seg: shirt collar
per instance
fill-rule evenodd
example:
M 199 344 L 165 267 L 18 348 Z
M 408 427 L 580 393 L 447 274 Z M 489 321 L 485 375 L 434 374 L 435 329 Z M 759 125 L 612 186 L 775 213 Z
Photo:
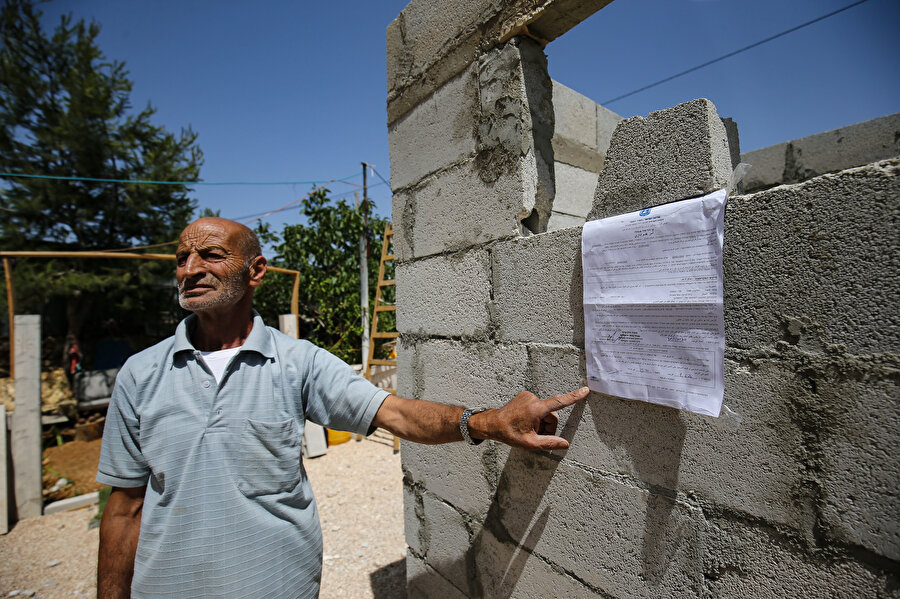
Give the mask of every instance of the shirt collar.
M 275 358 L 274 343 L 260 315 L 253 309 L 253 325 L 250 333 L 241 348 L 241 352 L 246 351 L 254 351 L 268 358 Z M 196 351 L 189 338 L 189 333 L 196 325 L 197 315 L 191 314 L 178 324 L 174 336 L 174 344 L 173 355 L 183 351 Z

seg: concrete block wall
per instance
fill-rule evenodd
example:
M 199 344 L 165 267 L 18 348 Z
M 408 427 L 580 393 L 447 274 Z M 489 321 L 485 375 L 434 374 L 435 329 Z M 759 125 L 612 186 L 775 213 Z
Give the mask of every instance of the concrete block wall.
M 573 443 L 567 452 L 533 454 L 498 444 L 429 446 L 402 444 L 409 597 L 892 597 L 900 586 L 900 529 L 897 524 L 900 461 L 894 449 L 900 427 L 898 265 L 895 229 L 900 206 L 899 159 L 870 163 L 728 200 L 725 246 L 726 404 L 737 416 L 713 419 L 668 408 L 596 394 L 560 414 L 562 434 Z M 577 23 L 559 16 L 566 3 L 543 2 L 546 14 L 529 2 L 499 1 L 446 6 L 470 33 L 429 45 L 431 62 L 416 57 L 409 27 L 413 13 L 422 32 L 429 14 L 414 1 L 388 31 L 388 61 L 421 76 L 388 80 L 397 264 L 400 394 L 454 404 L 500 406 L 525 387 L 545 398 L 580 387 L 585 379 L 580 226 L 550 230 L 560 186 L 554 139 L 564 120 L 554 102 L 539 45 Z M 709 100 L 696 100 L 655 114 L 621 121 L 611 139 L 590 212 L 602 216 L 701 194 L 726 185 L 730 175 L 737 131 L 726 129 Z M 505 40 L 497 15 L 527 14 L 525 25 L 506 29 L 521 34 Z M 441 144 L 417 138 L 459 127 Z
M 558 82 L 553 80 L 553 109 L 555 120 L 555 128 L 552 139 L 554 158 L 556 194 L 547 230 L 560 229 L 583 224 L 591 208 L 599 174 L 603 169 L 612 134 L 622 117 Z

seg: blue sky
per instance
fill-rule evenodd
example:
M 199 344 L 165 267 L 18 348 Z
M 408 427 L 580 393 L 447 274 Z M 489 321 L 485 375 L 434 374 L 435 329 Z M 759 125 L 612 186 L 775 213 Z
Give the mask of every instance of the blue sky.
M 154 121 L 172 131 L 191 125 L 206 156 L 201 175 L 205 181 L 322 181 L 357 174 L 350 182 L 360 184 L 361 161 L 369 162 L 388 181 L 390 172 L 386 120 L 385 29 L 407 3 L 403 0 L 304 2 L 81 0 L 55 0 L 42 6 L 48 28 L 65 12 L 102 24 L 99 44 L 109 58 L 125 61 L 134 82 L 132 98 L 136 108 L 151 102 L 158 111 Z M 719 113 L 737 120 L 743 151 L 753 149 L 900 111 L 900 77 L 898 73 L 900 1 L 870 0 L 838 15 L 727 60 L 639 94 L 605 105 L 622 116 L 642 115 L 700 96 L 713 100 Z M 617 0 L 546 48 L 552 77 L 599 103 L 850 4 L 852 0 Z M 309 183 L 283 186 L 194 187 L 200 206 L 220 210 L 223 217 L 238 218 L 259 214 L 296 200 L 311 189 Z M 390 191 L 377 176 L 370 175 L 371 194 L 379 214 L 390 216 Z M 298 222 L 297 211 L 285 211 L 266 219 L 278 230 L 287 222 Z M 331 183 L 332 193 L 353 199 L 354 185 Z

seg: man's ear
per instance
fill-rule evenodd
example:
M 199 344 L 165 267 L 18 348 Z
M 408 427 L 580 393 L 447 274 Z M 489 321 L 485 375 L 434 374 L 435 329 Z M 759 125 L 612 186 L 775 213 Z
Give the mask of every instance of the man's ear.
M 262 283 L 267 271 L 267 259 L 261 255 L 254 258 L 251 262 L 249 270 L 250 270 L 250 276 L 249 285 L 252 289 L 258 286 Z

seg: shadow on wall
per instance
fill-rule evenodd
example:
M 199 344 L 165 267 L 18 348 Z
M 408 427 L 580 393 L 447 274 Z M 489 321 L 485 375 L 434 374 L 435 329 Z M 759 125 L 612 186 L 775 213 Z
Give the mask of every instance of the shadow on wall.
M 384 566 L 370 573 L 369 576 L 373 595 L 373 599 L 393 599 L 406 596 L 406 559 L 401 559 Z
M 545 497 L 563 457 L 559 454 L 537 453 L 511 448 L 484 521 L 471 524 L 479 529 L 472 538 L 466 553 L 455 560 L 430 565 L 443 572 L 465 571 L 468 588 L 460 589 L 462 596 L 507 599 L 513 596 L 534 549 L 551 520 L 555 501 L 565 497 Z M 660 407 L 650 428 L 642 403 L 592 393 L 587 400 L 573 407 L 559 435 L 571 442 L 582 422 L 589 422 L 583 412 L 589 407 L 597 434 L 610 451 L 623 450 L 628 454 L 641 480 L 660 481 L 650 486 L 651 495 L 645 512 L 642 551 L 642 577 L 653 583 L 661 579 L 671 564 L 681 544 L 672 540 L 682 537 L 672 516 L 679 471 L 685 426 L 676 410 Z M 435 584 L 431 577 L 440 575 L 430 571 L 408 579 L 409 598 L 437 596 L 431 591 L 447 586 Z M 553 535 L 566 535 L 566 530 L 550 530 Z M 608 509 L 603 505 L 593 504 L 593 509 Z M 622 428 L 622 421 L 634 425 Z

